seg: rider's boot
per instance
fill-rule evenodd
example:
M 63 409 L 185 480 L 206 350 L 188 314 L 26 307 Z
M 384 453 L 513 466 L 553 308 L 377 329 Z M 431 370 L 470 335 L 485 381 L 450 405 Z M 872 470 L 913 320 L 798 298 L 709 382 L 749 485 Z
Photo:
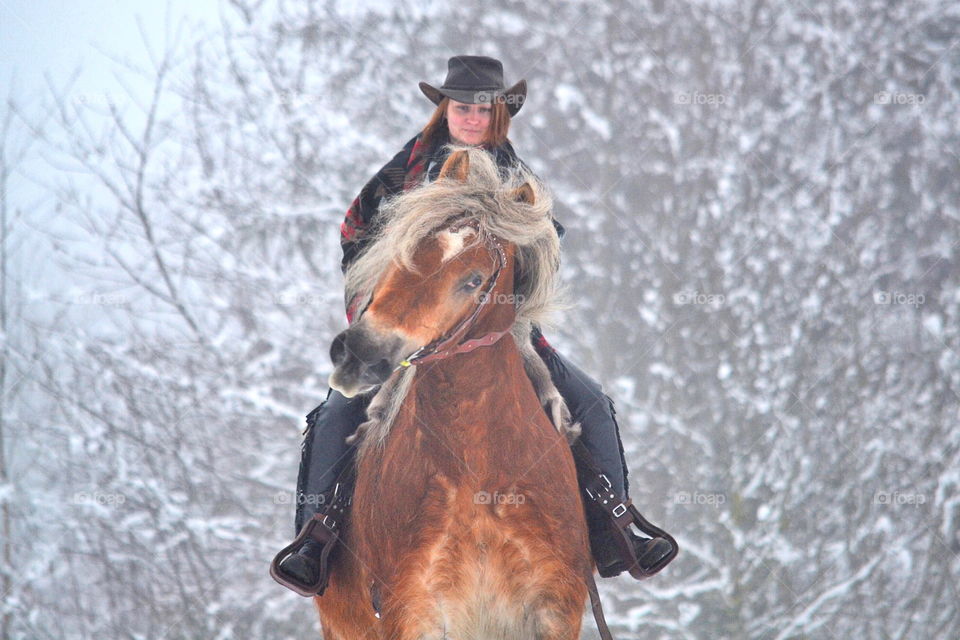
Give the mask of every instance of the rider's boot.
M 582 435 L 572 446 L 581 490 L 587 514 L 592 552 L 601 577 L 611 577 L 627 571 L 638 580 L 658 573 L 676 556 L 678 549 L 675 540 L 670 535 L 646 521 L 629 499 L 626 463 L 612 400 L 604 393 L 599 383 L 556 351 L 538 331 L 534 333 L 534 345 L 550 371 L 553 382 L 564 399 L 574 420 L 581 425 Z
M 282 573 L 308 585 L 321 584 L 321 564 L 326 545 L 316 541 L 311 538 L 305 542 L 301 548 L 294 553 L 288 554 L 277 566 Z
M 309 596 L 322 594 L 328 582 L 329 570 L 338 541 L 342 523 L 352 499 L 354 449 L 345 443 L 346 436 L 352 434 L 365 417 L 366 399 L 360 397 L 349 399 L 331 389 L 325 401 L 307 415 L 307 429 L 304 434 L 300 470 L 297 484 L 296 539 L 279 552 L 272 562 L 270 572 L 277 581 L 301 595 Z
M 593 468 L 580 469 L 584 465 L 579 456 L 575 455 L 582 484 L 581 488 L 584 492 L 591 548 L 600 577 L 614 577 L 627 570 L 634 579 L 644 579 L 657 573 L 673 560 L 678 551 L 678 545 L 670 535 L 648 522 L 630 501 L 613 491 L 606 475 Z M 634 533 L 633 527 L 640 531 L 641 535 Z
M 322 595 L 328 585 L 332 554 L 336 549 L 345 516 L 351 500 L 349 483 L 337 483 L 333 490 L 323 495 L 326 499 L 325 506 L 306 522 L 296 539 L 277 554 L 270 566 L 270 574 L 276 581 L 303 596 L 311 596 Z

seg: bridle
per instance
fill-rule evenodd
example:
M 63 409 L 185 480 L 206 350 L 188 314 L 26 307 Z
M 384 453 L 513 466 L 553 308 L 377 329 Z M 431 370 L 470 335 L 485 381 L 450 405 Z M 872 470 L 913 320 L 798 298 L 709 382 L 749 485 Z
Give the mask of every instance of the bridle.
M 421 364 L 439 360 L 461 353 L 465 353 L 481 347 L 494 344 L 511 329 L 490 332 L 478 338 L 460 342 L 462 338 L 475 324 L 484 307 L 490 302 L 491 296 L 506 263 L 506 254 L 499 240 L 493 236 L 486 236 L 485 241 L 487 248 L 493 250 L 496 260 L 496 266 L 480 296 L 480 300 L 471 313 L 460 321 L 450 332 L 417 349 L 398 364 L 394 371 L 416 364 Z M 602 640 L 613 640 L 605 619 L 592 567 L 585 580 L 589 593 L 592 612 Z M 629 508 L 630 518 L 639 517 L 638 527 L 646 533 L 653 529 L 657 535 L 662 535 L 671 543 L 673 550 L 670 560 L 675 556 L 678 548 L 672 537 L 643 519 L 631 502 Z M 609 496 L 595 495 L 587 490 L 588 495 L 616 515 L 623 516 L 624 511 L 617 511 L 625 504 L 607 505 L 607 496 L 612 503 L 616 497 L 612 492 Z M 575 455 L 579 454 L 590 460 L 589 465 L 596 466 L 581 439 L 577 440 L 573 448 Z M 598 469 L 594 469 L 597 477 L 606 480 L 608 491 L 610 487 L 609 480 Z M 380 617 L 379 607 L 375 603 L 376 617 Z M 370 303 L 369 298 L 361 313 L 362 314 Z M 648 525 L 648 529 L 640 525 Z
M 394 371 L 416 364 L 422 364 L 446 358 L 450 356 L 471 351 L 480 347 L 493 345 L 511 329 L 490 332 L 480 337 L 461 342 L 461 338 L 472 328 L 484 307 L 490 302 L 492 293 L 506 263 L 506 255 L 501 243 L 496 237 L 488 236 L 484 243 L 495 253 L 496 266 L 480 296 L 480 300 L 471 313 L 463 319 L 448 333 L 419 348 L 402 360 Z

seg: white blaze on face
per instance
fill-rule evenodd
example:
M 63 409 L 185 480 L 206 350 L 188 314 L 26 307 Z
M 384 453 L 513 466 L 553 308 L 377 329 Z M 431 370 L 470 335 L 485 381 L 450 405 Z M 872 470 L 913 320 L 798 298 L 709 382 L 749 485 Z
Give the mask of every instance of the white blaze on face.
M 467 240 L 476 234 L 476 230 L 473 227 L 465 226 L 456 231 L 446 230 L 442 231 L 438 234 L 438 238 L 443 251 L 441 262 L 444 263 L 462 251 Z

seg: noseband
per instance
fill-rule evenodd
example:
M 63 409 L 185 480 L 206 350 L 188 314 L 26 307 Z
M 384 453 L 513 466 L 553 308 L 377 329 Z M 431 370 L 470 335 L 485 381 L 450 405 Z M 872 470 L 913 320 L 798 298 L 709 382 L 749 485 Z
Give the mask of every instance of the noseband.
M 461 342 L 461 338 L 472 328 L 484 307 L 490 302 L 492 293 L 498 281 L 506 261 L 505 251 L 497 238 L 491 236 L 486 242 L 487 247 L 495 252 L 496 266 L 480 296 L 480 300 L 470 315 L 461 320 L 450 332 L 421 347 L 401 361 L 394 371 L 415 364 L 423 364 L 461 353 L 468 352 L 480 347 L 494 345 L 509 329 L 487 333 L 481 337 Z

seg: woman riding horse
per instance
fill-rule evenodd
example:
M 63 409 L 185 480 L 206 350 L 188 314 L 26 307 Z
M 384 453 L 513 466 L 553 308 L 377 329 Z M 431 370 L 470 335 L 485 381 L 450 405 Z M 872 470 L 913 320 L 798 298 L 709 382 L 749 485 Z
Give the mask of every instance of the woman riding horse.
M 427 125 L 366 184 L 348 210 L 341 227 L 342 265 L 344 272 L 364 249 L 376 224 L 381 201 L 437 178 L 451 143 L 480 147 L 490 152 L 501 168 L 522 164 L 507 137 L 511 119 L 520 109 L 527 94 L 524 79 L 505 89 L 501 62 L 484 56 L 456 56 L 449 59 L 447 79 L 439 89 L 421 81 L 420 89 L 437 107 Z M 573 418 L 581 427 L 580 446 L 574 448 L 581 488 L 595 504 L 586 499 L 591 548 L 600 576 L 611 577 L 626 571 L 638 579 L 659 572 L 677 553 L 674 540 L 645 521 L 630 503 L 627 471 L 612 402 L 603 392 L 600 384 L 558 353 L 535 326 L 530 337 Z M 329 574 L 327 560 L 338 539 L 334 536 L 304 535 L 308 522 L 344 516 L 351 486 L 335 482 L 353 462 L 357 443 L 347 444 L 347 440 L 365 420 L 369 394 L 348 398 L 331 388 L 325 401 L 308 415 L 298 480 L 296 522 L 297 544 L 289 545 L 275 559 L 272 573 L 279 582 L 303 595 L 322 594 Z M 356 320 L 358 300 L 347 301 L 348 323 Z M 648 536 L 638 536 L 629 528 L 632 524 Z M 559 237 L 563 235 L 563 226 L 553 221 Z

